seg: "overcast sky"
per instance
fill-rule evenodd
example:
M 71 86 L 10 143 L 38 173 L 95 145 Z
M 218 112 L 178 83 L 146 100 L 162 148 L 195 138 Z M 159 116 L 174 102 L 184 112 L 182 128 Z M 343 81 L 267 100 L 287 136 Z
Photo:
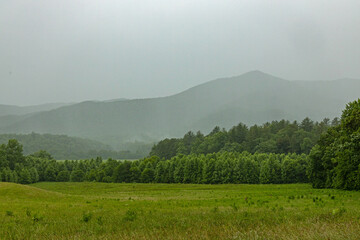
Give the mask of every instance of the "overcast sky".
M 171 95 L 196 85 L 216 78 L 237 75 L 256 69 L 291 80 L 335 79 L 345 77 L 360 78 L 360 0 L 303 0 L 299 1 L 253 0 L 244 1 L 236 0 L 189 0 L 137 1 L 131 0 L 1 0 L 0 8 L 0 104 L 30 105 L 51 102 L 74 102 L 93 99 L 101 100 L 119 98 L 141 98 Z

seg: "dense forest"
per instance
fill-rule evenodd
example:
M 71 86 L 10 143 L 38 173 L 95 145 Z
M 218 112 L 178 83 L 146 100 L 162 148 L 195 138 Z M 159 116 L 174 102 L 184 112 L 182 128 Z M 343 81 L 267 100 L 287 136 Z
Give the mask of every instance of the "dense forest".
M 208 183 L 212 184 L 233 183 L 296 183 L 311 182 L 314 188 L 360 189 L 360 99 L 348 104 L 342 114 L 341 120 L 335 119 L 331 122 L 326 119 L 319 123 L 314 123 L 306 117 L 300 124 L 284 121 L 268 123 L 261 126 L 253 126 L 248 129 L 245 125 L 241 124 L 226 131 L 216 127 L 209 135 L 204 136 L 200 133 L 194 134 L 190 132 L 181 139 L 165 139 L 153 147 L 152 152 L 153 156 L 133 161 L 119 161 L 111 159 L 104 161 L 100 158 L 85 160 L 75 160 L 55 161 L 47 151 L 41 151 L 24 157 L 22 146 L 17 140 L 13 139 L 0 146 L 0 180 L 4 181 L 24 183 L 31 183 L 39 181 L 76 181 L 167 183 Z
M 252 153 L 286 153 L 308 154 L 319 139 L 321 134 L 325 132 L 332 126 L 337 126 L 339 123 L 339 119 L 335 118 L 331 121 L 327 118 L 320 122 L 314 122 L 306 117 L 301 123 L 295 122 L 290 122 L 285 120 L 268 122 L 260 126 L 254 125 L 249 128 L 244 124 L 241 123 L 233 127 L 228 131 L 217 126 L 209 134 L 205 136 L 200 132 L 194 133 L 190 131 L 184 137 L 179 139 L 175 138 L 162 140 L 152 148 L 150 155 L 155 155 L 161 158 L 169 159 L 179 154 L 205 154 L 224 151 L 227 152 L 241 152 L 246 151 Z
M 156 156 L 134 161 L 118 161 L 111 159 L 104 161 L 100 158 L 88 160 L 58 161 L 51 159 L 51 155 L 43 151 L 24 157 L 21 152 L 22 146 L 15 140 L 10 140 L 7 145 L 1 145 L 0 150 L 1 157 L 0 162 L 0 177 L 1 181 L 16 182 L 26 184 L 41 181 L 56 181 L 60 182 L 69 181 L 128 182 L 138 182 L 147 183 L 151 182 L 162 183 L 209 183 L 213 184 L 226 183 L 284 183 L 307 182 L 306 168 L 308 164 L 307 155 L 287 154 L 251 154 L 246 152 L 240 153 L 225 152 L 203 155 L 180 155 L 168 160 L 162 160 Z

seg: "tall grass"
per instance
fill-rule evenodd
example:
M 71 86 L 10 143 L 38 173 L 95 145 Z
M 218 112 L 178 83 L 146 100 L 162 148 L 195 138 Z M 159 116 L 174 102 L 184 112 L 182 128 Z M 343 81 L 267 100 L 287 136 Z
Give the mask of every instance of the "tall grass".
M 95 183 L 38 183 L 31 186 L 26 186 L 8 183 L 0 183 L 0 239 L 360 239 L 360 192 L 351 192 L 336 190 L 314 189 L 305 184 L 279 185 L 210 185 L 154 184 L 117 184 Z

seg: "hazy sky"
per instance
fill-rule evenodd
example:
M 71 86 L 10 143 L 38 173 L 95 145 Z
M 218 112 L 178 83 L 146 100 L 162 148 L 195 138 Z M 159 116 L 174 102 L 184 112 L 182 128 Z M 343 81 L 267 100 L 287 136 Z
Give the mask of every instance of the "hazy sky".
M 50 102 L 72 102 L 92 99 L 135 98 L 166 96 L 215 78 L 237 75 L 256 69 L 288 79 L 335 79 L 345 77 L 360 78 L 360 0 L 303 0 L 299 1 L 253 0 L 244 1 L 236 0 L 189 0 L 137 1 L 131 0 L 1 0 L 0 8 L 0 104 L 29 105 Z

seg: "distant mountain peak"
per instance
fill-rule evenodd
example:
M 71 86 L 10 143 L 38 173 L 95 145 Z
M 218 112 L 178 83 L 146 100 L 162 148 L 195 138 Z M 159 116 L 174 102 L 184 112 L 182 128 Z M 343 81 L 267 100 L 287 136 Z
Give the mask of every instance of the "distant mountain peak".
M 309 117 L 316 121 L 325 117 L 332 118 L 340 114 L 343 107 L 348 102 L 358 98 L 360 90 L 360 82 L 352 81 L 344 81 L 316 83 L 308 81 L 290 81 L 256 70 L 236 76 L 216 79 L 191 88 L 178 94 L 166 97 L 136 100 L 102 102 L 98 104 L 90 103 L 76 104 L 49 111 L 34 114 L 27 116 L 4 116 L 0 118 L 0 133 L 25 133 L 34 132 L 70 135 L 103 141 L 114 146 L 118 146 L 119 142 L 148 139 L 157 139 L 180 136 L 190 130 L 206 133 L 212 130 L 216 125 L 228 128 L 241 122 L 250 125 L 257 124 L 280 119 L 299 120 Z
M 280 78 L 273 75 L 263 72 L 259 70 L 252 70 L 254 71 L 250 71 L 245 73 L 239 76 L 243 77 L 260 78 L 278 78 L 278 79 Z
M 258 74 L 269 75 L 267 74 L 266 73 L 259 70 L 253 70 L 245 73 L 246 74 Z

